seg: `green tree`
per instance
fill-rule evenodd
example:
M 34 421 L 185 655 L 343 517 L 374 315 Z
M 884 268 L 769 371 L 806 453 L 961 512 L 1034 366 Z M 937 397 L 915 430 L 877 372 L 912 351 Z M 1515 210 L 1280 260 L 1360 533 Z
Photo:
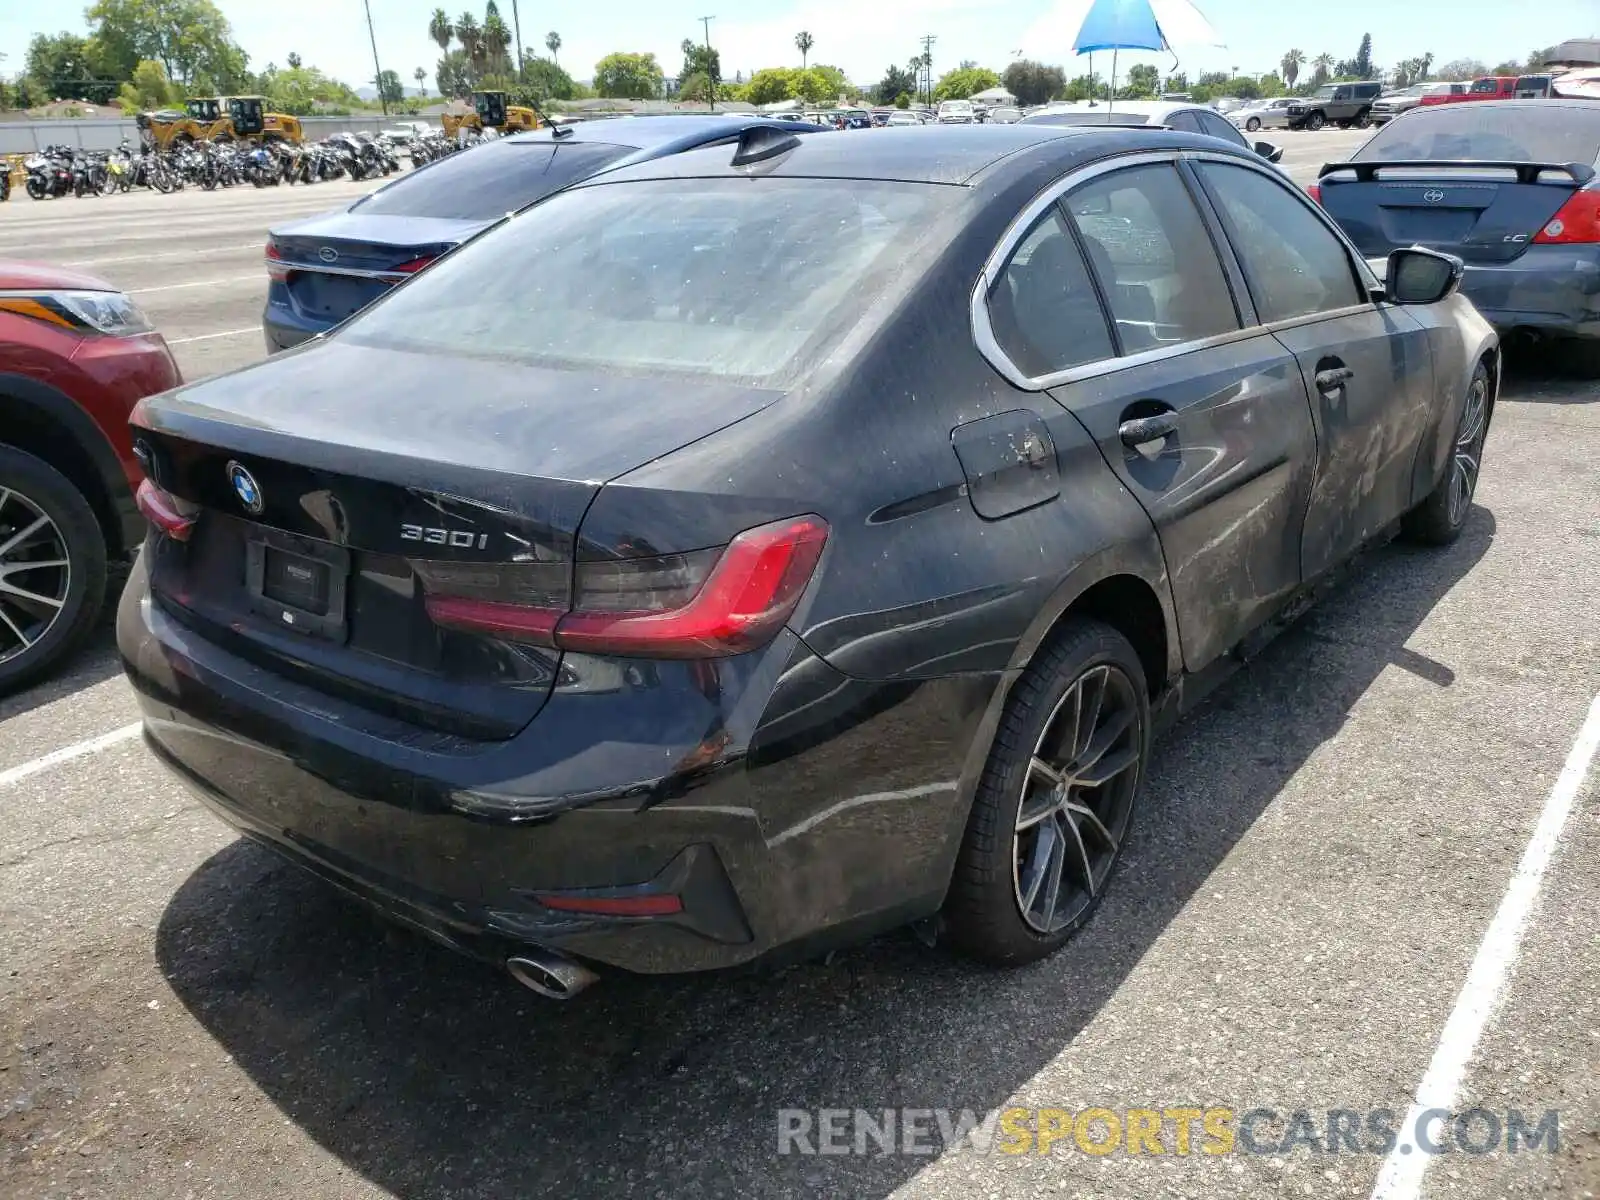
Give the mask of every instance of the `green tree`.
M 1306 56 L 1303 51 L 1293 47 L 1285 53 L 1280 64 L 1282 76 L 1289 88 L 1293 89 L 1298 78 L 1300 69 L 1306 61 Z
M 1002 76 L 1003 86 L 1016 97 L 1020 103 L 1031 106 L 1045 103 L 1058 95 L 1065 89 L 1066 83 L 1063 70 L 1058 66 L 1048 66 L 1031 60 L 1021 59 L 1009 64 Z
M 385 69 L 376 77 L 376 85 L 381 102 L 397 106 L 404 98 L 404 88 L 400 77 L 394 70 Z
M 745 88 L 745 98 L 748 103 L 759 106 L 778 103 L 795 98 L 793 87 L 793 72 L 787 68 L 766 68 L 753 73 Z
M 911 101 L 911 97 L 910 93 L 906 91 L 901 91 L 895 98 L 893 102 L 896 108 L 902 110 L 910 109 Z
M 795 35 L 795 43 L 802 55 L 802 70 L 806 69 L 809 53 L 815 44 L 813 36 L 807 31 L 802 31 Z
M 594 74 L 594 88 L 601 97 L 640 99 L 656 98 L 660 94 L 663 72 L 653 53 L 632 53 L 618 52 L 606 56 L 596 64 Z
M 176 95 L 162 65 L 154 60 L 143 60 L 135 67 L 131 80 L 121 85 L 118 100 L 124 111 L 129 114 L 166 108 L 181 102 L 182 97 Z
M 960 67 L 940 77 L 934 91 L 934 98 L 937 102 L 952 99 L 966 99 L 976 93 L 1000 85 L 1000 77 L 991 70 L 975 67 Z
M 715 103 L 717 96 L 717 88 L 721 81 L 720 56 L 718 50 L 685 38 L 681 46 L 684 59 L 682 68 L 679 73 L 680 93 L 691 99 Z
M 916 77 L 911 70 L 892 65 L 887 68 L 884 76 L 873 90 L 873 97 L 879 105 L 898 104 L 899 97 L 914 92 L 917 86 Z
M 147 59 L 161 63 L 169 78 L 190 91 L 199 91 L 201 81 L 218 90 L 235 91 L 247 85 L 247 56 L 232 40 L 231 26 L 212 0 L 97 0 L 85 12 L 104 72 L 114 78 L 129 79 L 138 62 Z
M 465 97 L 472 89 L 472 76 L 470 63 L 465 53 L 458 49 L 448 51 L 437 62 L 435 72 L 435 81 L 440 95 L 446 97 Z
M 1124 85 L 1119 91 L 1119 98 L 1128 99 L 1150 99 L 1156 97 L 1159 86 L 1159 71 L 1154 65 L 1140 63 L 1129 68 Z
M 1450 81 L 1465 81 L 1488 75 L 1488 68 L 1481 60 L 1457 59 L 1444 63 L 1435 74 L 1440 79 Z
M 820 66 L 792 72 L 792 95 L 812 105 L 830 104 L 837 101 L 841 90 L 842 73 L 836 68 L 825 68 Z
M 1061 94 L 1061 98 L 1074 103 L 1104 95 L 1100 77 L 1096 73 L 1077 77 L 1067 83 Z
M 417 88 L 418 96 L 425 94 L 425 81 L 428 75 L 424 67 L 419 66 L 412 72 Z
M 361 104 L 359 97 L 346 85 L 330 78 L 317 69 L 301 67 L 282 70 L 273 75 L 265 92 L 269 107 L 275 111 L 303 115 L 332 108 L 353 109 Z
M 508 51 L 512 41 L 512 32 L 497 12 L 492 12 L 486 17 L 483 27 L 482 36 L 488 68 L 493 73 L 507 73 L 510 69 L 510 59 Z
M 37 33 L 30 42 L 25 61 L 25 75 L 48 99 L 109 100 L 117 93 L 116 85 L 101 76 L 95 65 L 95 48 L 87 38 L 65 32 L 52 36 Z
M 525 50 L 525 85 L 523 89 L 537 101 L 541 103 L 547 100 L 568 100 L 576 98 L 576 86 L 570 75 L 553 60 L 535 55 Z
M 484 72 L 486 61 L 486 49 L 484 45 L 481 28 L 474 14 L 469 11 L 463 11 L 452 25 L 462 53 L 465 57 L 470 81 L 474 84 Z
M 1326 82 L 1335 65 L 1335 59 L 1331 54 L 1324 52 L 1311 61 L 1314 69 L 1311 83 L 1313 87 L 1319 86 Z
M 442 53 L 448 53 L 455 32 L 448 15 L 442 7 L 434 9 L 431 15 L 428 28 L 429 37 L 438 45 Z
M 1353 62 L 1353 73 L 1364 79 L 1369 79 L 1373 75 L 1372 52 L 1372 39 L 1370 33 L 1365 33 L 1362 38 L 1357 55 Z
M 562 39 L 559 33 L 551 30 L 545 37 L 545 46 L 549 50 L 552 63 L 557 63 L 559 50 L 562 44 Z

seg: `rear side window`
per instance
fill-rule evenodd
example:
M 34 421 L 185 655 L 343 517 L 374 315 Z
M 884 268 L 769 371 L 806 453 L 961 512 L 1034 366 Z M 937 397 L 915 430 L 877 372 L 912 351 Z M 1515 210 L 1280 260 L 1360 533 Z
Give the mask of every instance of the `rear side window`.
M 1207 113 L 1197 114 L 1201 133 L 1224 140 L 1236 145 L 1248 147 L 1248 143 L 1233 124 L 1222 117 Z
M 1253 170 L 1207 161 L 1197 165 L 1229 229 L 1231 241 L 1245 271 L 1260 321 L 1270 323 L 1353 306 L 1364 302 L 1349 257 L 1339 239 L 1288 188 Z
M 1123 351 L 1130 354 L 1209 337 L 1241 328 L 1220 261 L 1201 217 L 1176 168 L 1163 164 L 1125 169 L 1094 179 L 1070 193 L 1066 202 L 1084 240 L 1093 267 L 1108 298 Z
M 1600 154 L 1600 105 L 1566 105 L 1553 102 L 1538 105 L 1466 104 L 1431 106 L 1414 110 L 1406 119 L 1387 125 L 1358 151 L 1353 161 L 1379 161 L 1453 159 L 1592 164 Z
M 649 181 L 574 189 L 549 198 L 536 212 L 509 222 L 470 242 L 354 319 L 340 335 L 354 342 L 425 353 L 489 357 L 559 368 L 699 375 L 763 384 L 793 375 L 844 337 L 893 280 L 911 287 L 931 218 L 961 190 L 922 184 L 776 178 Z
M 1016 248 L 989 296 L 990 324 L 1000 347 L 1025 375 L 1037 377 L 1115 355 L 1106 319 L 1081 254 L 1059 211 L 1052 207 Z
M 510 140 L 491 143 L 454 154 L 382 189 L 353 209 L 364 214 L 475 220 L 489 220 L 516 211 L 634 151 L 635 147 L 591 142 L 557 143 L 546 141 L 523 142 Z

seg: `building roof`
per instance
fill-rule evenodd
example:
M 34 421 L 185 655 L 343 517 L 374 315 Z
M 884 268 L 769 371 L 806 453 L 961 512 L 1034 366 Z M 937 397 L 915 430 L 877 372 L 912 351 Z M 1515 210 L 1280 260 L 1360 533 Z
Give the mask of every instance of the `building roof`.
M 1547 66 L 1600 66 L 1600 39 L 1571 39 L 1555 47 L 1546 61 Z

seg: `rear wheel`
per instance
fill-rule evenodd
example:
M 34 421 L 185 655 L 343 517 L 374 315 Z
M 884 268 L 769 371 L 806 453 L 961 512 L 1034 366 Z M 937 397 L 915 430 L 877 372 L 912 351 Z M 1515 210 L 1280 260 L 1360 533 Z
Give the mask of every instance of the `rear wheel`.
M 944 913 L 953 943 L 967 954 L 1000 965 L 1019 965 L 1055 952 L 1087 920 L 1103 895 L 1127 837 L 1149 748 L 1149 702 L 1142 668 L 1135 650 L 1119 632 L 1099 622 L 1076 619 L 1061 629 L 1019 680 L 1011 695 L 975 797 Z
M 1252 117 L 1247 119 L 1246 124 L 1247 131 L 1252 133 L 1260 131 L 1261 123 L 1258 118 Z
M 1357 118 L 1356 126 L 1361 129 L 1368 129 L 1373 123 L 1370 113 L 1364 112 Z
M 39 676 L 77 648 L 93 626 L 104 602 L 107 567 L 105 539 L 87 499 L 63 476 L 39 458 L 0 445 L 0 696 L 14 690 Z
M 1438 485 L 1423 502 L 1403 518 L 1402 529 L 1408 537 L 1423 544 L 1445 546 L 1458 539 L 1470 510 L 1479 474 L 1488 421 L 1489 380 L 1487 368 L 1481 362 L 1474 372 L 1458 423 L 1449 463 Z
M 1326 124 L 1326 119 L 1323 113 L 1319 112 L 1315 112 L 1305 121 L 1305 128 L 1314 132 L 1322 130 Z

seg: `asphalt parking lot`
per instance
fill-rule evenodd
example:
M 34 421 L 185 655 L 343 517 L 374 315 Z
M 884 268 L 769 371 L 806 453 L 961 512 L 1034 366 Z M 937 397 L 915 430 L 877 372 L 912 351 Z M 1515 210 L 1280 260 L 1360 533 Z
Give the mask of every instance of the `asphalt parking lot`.
M 1104 907 L 1079 937 L 1051 961 L 1008 974 L 978 969 L 899 934 L 824 961 L 726 978 L 609 979 L 567 1006 L 542 1001 L 501 976 L 378 923 L 216 823 L 143 750 L 107 623 L 64 676 L 0 703 L 0 1197 L 461 1198 L 555 1195 L 941 1197 L 1363 1197 L 1373 1193 L 1383 1154 L 1277 1143 L 1298 1112 L 1406 1110 L 1430 1066 L 1460 1067 L 1453 1108 L 1559 1115 L 1558 1146 L 1440 1155 L 1406 1196 L 1600 1196 L 1600 784 L 1574 770 L 1600 689 L 1600 638 L 1592 616 L 1600 575 L 1600 388 L 1527 351 L 1512 357 L 1468 531 L 1446 552 L 1385 548 L 1158 746 L 1133 841 Z M 344 202 L 370 185 L 315 186 L 0 205 L 0 254 L 80 266 L 132 291 L 167 335 L 189 379 L 260 359 L 261 247 L 268 224 Z M 1047 1153 L 879 1154 L 779 1154 L 780 1110 L 1008 1109 L 1270 1108 L 1251 1149 L 1086 1154 L 1068 1137 Z M 1298 183 L 1363 135 L 1277 133 Z M 1503 897 L 1526 895 L 1538 883 L 1517 954 L 1506 953 Z M 1470 974 L 1492 998 L 1481 1039 L 1456 1000 Z

